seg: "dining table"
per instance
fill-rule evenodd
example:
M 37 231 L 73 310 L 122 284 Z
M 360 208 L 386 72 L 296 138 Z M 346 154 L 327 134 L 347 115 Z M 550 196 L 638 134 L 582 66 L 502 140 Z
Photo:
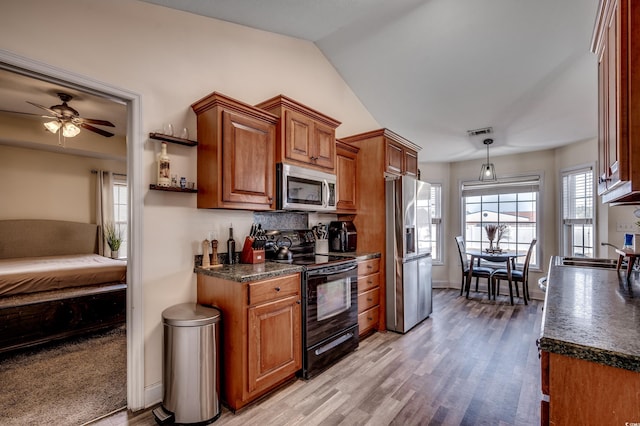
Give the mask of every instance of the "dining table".
M 471 257 L 469 267 L 467 282 L 471 283 L 474 263 L 480 259 L 489 261 L 493 263 L 505 263 L 506 267 L 508 280 L 511 288 L 512 283 L 512 279 L 511 275 L 512 271 L 515 267 L 515 259 L 518 257 L 525 256 L 527 252 L 519 252 L 511 250 L 495 251 L 490 251 L 474 249 L 468 249 L 465 253 Z M 494 290 L 489 285 L 489 298 Z M 493 294 L 495 300 L 496 296 L 497 295 Z
M 630 281 L 631 272 L 636 261 L 636 259 L 640 257 L 640 252 L 633 248 L 622 247 L 624 248 L 616 248 L 615 251 L 619 256 L 616 267 L 616 270 L 619 274 L 622 264 L 622 262 L 625 257 L 628 258 L 626 279 L 627 285 Z

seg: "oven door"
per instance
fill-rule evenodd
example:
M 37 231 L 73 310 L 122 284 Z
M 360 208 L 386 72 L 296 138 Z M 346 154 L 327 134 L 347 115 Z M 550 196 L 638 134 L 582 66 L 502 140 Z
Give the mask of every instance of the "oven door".
M 307 271 L 304 299 L 305 313 L 306 314 L 304 335 L 306 349 L 358 323 L 357 310 L 357 265 L 355 261 L 346 264 L 324 267 Z

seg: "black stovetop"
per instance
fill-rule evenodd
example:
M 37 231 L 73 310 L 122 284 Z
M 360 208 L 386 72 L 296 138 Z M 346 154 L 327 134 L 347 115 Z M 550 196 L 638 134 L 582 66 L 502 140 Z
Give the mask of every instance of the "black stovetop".
M 346 256 L 340 256 L 328 254 L 315 254 L 315 237 L 312 230 L 304 230 L 293 230 L 267 231 L 268 239 L 266 254 L 267 260 L 282 263 L 304 266 L 310 268 L 337 265 L 354 261 L 356 257 Z M 289 246 L 292 256 L 292 260 L 275 260 L 275 250 L 269 250 L 269 246 L 273 247 L 274 245 L 279 246 L 284 245 Z

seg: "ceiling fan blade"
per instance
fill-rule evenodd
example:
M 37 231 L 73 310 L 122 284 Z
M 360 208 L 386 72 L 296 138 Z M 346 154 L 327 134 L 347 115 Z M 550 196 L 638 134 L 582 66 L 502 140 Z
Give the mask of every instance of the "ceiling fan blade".
M 98 128 L 92 126 L 86 123 L 80 123 L 80 127 L 96 133 L 101 135 L 105 137 L 110 137 L 114 136 L 114 134 Z
M 25 101 L 28 103 L 39 108 L 43 109 L 47 111 L 55 117 L 61 118 L 61 115 L 55 111 L 51 109 L 35 103 L 29 101 Z
M 116 126 L 112 123 L 108 121 L 105 120 L 93 119 L 79 117 L 82 122 L 99 125 L 104 126 L 114 127 Z
M 26 115 L 35 116 L 44 118 L 57 119 L 57 117 L 54 117 L 46 115 L 23 112 L 15 111 L 4 110 L 0 110 L 0 113 L 8 113 Z

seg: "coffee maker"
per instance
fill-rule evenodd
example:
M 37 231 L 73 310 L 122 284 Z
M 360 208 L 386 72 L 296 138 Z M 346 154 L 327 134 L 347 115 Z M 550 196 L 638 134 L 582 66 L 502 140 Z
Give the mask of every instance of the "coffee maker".
M 339 252 L 355 252 L 357 248 L 357 232 L 355 226 L 352 221 L 332 221 L 329 226 L 328 233 L 330 251 Z

